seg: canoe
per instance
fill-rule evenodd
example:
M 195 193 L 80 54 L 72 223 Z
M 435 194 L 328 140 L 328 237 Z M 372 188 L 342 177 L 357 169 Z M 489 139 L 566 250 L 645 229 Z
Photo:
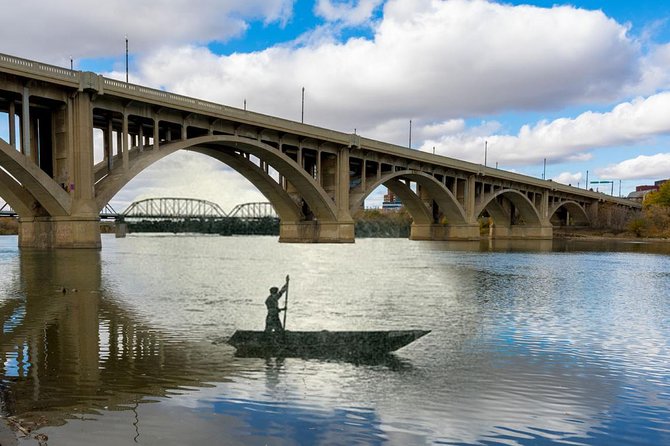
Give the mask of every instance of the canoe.
M 229 338 L 228 343 L 235 347 L 239 356 L 248 356 L 313 357 L 366 357 L 386 355 L 403 347 L 429 333 L 429 330 L 360 331 L 287 331 L 279 333 L 267 333 L 263 331 L 254 331 L 238 330 Z

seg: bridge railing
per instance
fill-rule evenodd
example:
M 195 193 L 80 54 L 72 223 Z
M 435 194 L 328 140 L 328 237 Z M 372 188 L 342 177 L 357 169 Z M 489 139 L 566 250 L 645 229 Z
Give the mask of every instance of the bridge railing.
M 14 65 L 38 73 L 44 73 L 53 76 L 73 81 L 77 80 L 79 72 L 77 71 L 57 66 L 34 61 L 0 53 L 0 64 L 5 65 Z

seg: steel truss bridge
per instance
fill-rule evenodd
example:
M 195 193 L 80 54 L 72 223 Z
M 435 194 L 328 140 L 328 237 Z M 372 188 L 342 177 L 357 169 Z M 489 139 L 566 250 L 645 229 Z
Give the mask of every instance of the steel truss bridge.
M 174 220 L 185 219 L 204 219 L 237 218 L 245 220 L 252 220 L 264 218 L 279 218 L 271 202 L 254 202 L 238 204 L 227 214 L 218 204 L 206 200 L 191 198 L 184 198 L 164 197 L 162 198 L 152 198 L 135 201 L 119 214 L 110 204 L 105 207 L 100 214 L 101 219 L 170 219 Z M 0 201 L 0 217 L 16 217 L 17 213 L 6 203 Z
M 9 206 L 10 205 L 1 201 L 0 202 L 0 217 L 13 217 L 17 216 L 16 212 Z
M 213 219 L 236 218 L 247 220 L 254 220 L 264 218 L 279 218 L 273 207 L 269 202 L 257 202 L 238 204 L 228 214 L 217 204 L 210 201 L 199 199 L 166 197 L 168 198 L 153 198 L 145 199 L 134 202 L 124 211 L 120 214 L 114 215 L 111 211 L 109 215 L 126 220 L 130 219 L 135 220 L 143 219 L 158 220 Z

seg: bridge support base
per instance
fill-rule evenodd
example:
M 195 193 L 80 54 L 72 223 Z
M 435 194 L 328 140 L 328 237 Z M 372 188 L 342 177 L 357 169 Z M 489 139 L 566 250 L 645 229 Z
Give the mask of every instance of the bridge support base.
M 545 240 L 549 240 L 553 238 L 553 226 L 527 226 L 520 225 L 516 226 L 505 227 L 495 226 L 490 233 L 490 237 L 494 239 L 522 239 Z
M 19 248 L 49 249 L 64 248 L 78 248 L 101 249 L 100 225 L 98 217 L 36 217 L 32 218 L 19 220 Z
M 461 240 L 465 241 L 480 240 L 479 225 L 451 225 L 429 224 L 411 224 L 410 240 L 417 240 L 450 241 L 457 241 Z
M 344 222 L 346 223 L 334 222 L 304 221 L 306 222 L 280 222 L 280 234 L 279 241 L 289 243 L 352 243 L 355 241 L 354 232 L 354 222 Z

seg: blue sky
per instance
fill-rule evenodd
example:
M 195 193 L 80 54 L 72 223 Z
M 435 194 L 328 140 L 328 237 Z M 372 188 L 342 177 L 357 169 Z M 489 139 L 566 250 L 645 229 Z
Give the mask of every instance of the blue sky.
M 670 177 L 670 46 L 670 5 L 665 1 L 562 1 L 406 0 L 147 0 L 139 4 L 130 0 L 109 1 L 91 10 L 83 0 L 64 0 L 57 5 L 27 0 L 4 7 L 15 17 L 31 17 L 30 22 L 15 21 L 0 29 L 0 52 L 67 66 L 72 55 L 77 68 L 124 79 L 124 34 L 129 36 L 131 56 L 130 75 L 133 82 L 240 107 L 246 99 L 248 109 L 299 121 L 301 87 L 306 89 L 305 122 L 406 146 L 411 118 L 414 148 L 483 164 L 486 144 L 488 165 L 542 178 L 544 159 L 548 160 L 545 177 L 584 188 L 588 171 L 589 181 L 612 180 L 625 196 L 637 186 Z M 248 182 L 226 167 L 194 154 L 174 154 L 145 172 L 118 194 L 112 202 L 122 208 L 133 200 L 153 196 L 190 196 L 209 199 L 228 209 L 241 202 L 264 199 Z M 365 202 L 369 206 L 380 205 L 380 192 Z M 198 180 L 180 180 L 190 171 L 197 172 Z

